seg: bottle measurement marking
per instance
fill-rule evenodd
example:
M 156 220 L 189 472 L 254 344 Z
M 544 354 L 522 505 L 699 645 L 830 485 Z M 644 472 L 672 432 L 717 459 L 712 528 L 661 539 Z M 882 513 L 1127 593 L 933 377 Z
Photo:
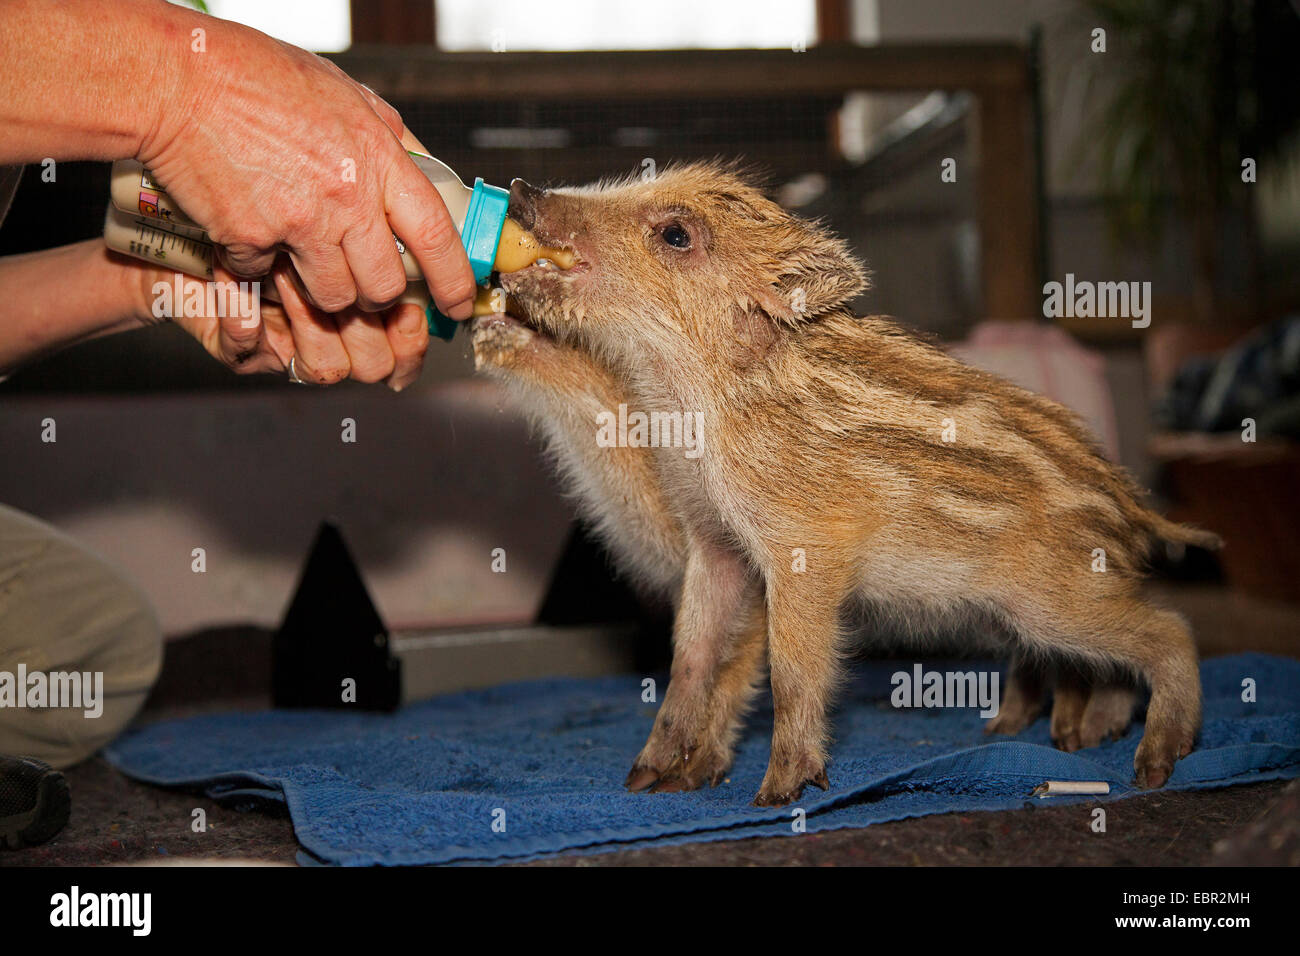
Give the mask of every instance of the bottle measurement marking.
M 198 258 L 203 262 L 207 276 L 212 277 L 213 248 L 211 243 L 195 237 L 187 236 L 172 229 L 160 228 L 157 222 L 141 217 L 133 217 L 132 224 L 135 228 L 135 234 L 129 243 L 129 251 L 131 255 L 154 261 L 166 261 L 169 253 L 180 253 Z

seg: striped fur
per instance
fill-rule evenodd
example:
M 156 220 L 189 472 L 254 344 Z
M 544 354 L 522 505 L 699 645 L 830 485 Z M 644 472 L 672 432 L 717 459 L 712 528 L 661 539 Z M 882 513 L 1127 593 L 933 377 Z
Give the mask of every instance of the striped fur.
M 631 789 L 691 789 L 726 775 L 735 738 L 767 660 L 776 712 L 771 761 L 756 803 L 781 804 L 797 798 L 806 783 L 826 786 L 827 708 L 839 675 L 845 611 L 852 606 L 918 635 L 946 630 L 995 631 L 1009 639 L 1016 661 L 1005 707 L 990 729 L 1015 733 L 1036 714 L 1053 670 L 1065 669 L 1052 730 L 1063 747 L 1086 746 L 1126 729 L 1137 679 L 1153 686 L 1147 728 L 1135 762 L 1139 784 L 1159 787 L 1192 744 L 1199 722 L 1199 686 L 1192 640 L 1182 620 L 1145 602 L 1139 591 L 1147 555 L 1159 539 L 1214 546 L 1214 535 L 1168 522 L 1147 507 L 1132 479 L 1102 456 L 1078 418 L 1061 406 L 957 360 L 881 317 L 853 317 L 842 306 L 866 284 L 865 270 L 838 239 L 782 210 L 727 166 L 697 165 L 668 170 L 655 179 L 544 193 L 516 183 L 511 212 L 546 243 L 574 249 L 580 264 L 569 272 L 533 267 L 500 278 L 511 299 L 510 313 L 475 320 L 474 345 L 478 367 L 504 381 L 543 434 L 578 503 L 631 574 L 675 600 L 673 677 L 649 739 L 628 777 Z M 632 410 L 703 414 L 705 452 L 694 460 L 675 448 L 604 448 L 596 444 L 596 415 L 625 403 Z

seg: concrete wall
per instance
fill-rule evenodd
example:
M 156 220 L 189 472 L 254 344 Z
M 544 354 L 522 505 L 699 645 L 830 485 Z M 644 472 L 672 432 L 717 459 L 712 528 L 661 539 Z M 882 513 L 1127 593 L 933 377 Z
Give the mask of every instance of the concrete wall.
M 398 396 L 379 388 L 156 395 L 145 397 L 12 397 L 0 404 L 0 500 L 54 524 L 123 568 L 151 596 L 170 635 L 224 623 L 275 625 L 286 607 L 317 525 L 326 516 L 338 520 L 386 621 L 397 627 L 531 620 L 569 526 L 570 513 L 519 420 L 501 408 L 497 391 L 484 381 L 456 383 Z M 492 549 L 506 549 L 506 573 L 491 571 Z M 356 421 L 356 443 L 341 442 L 343 418 Z M 42 443 L 42 421 L 54 418 L 57 442 Z M 206 573 L 192 571 L 194 548 L 206 550 Z

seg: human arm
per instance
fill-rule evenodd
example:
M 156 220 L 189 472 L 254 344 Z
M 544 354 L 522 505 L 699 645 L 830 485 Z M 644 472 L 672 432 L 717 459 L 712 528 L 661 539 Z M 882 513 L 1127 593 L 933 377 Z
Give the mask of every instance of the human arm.
M 395 302 L 405 288 L 405 275 L 391 235 L 399 236 L 420 265 L 440 310 L 454 318 L 468 318 L 474 294 L 473 276 L 455 228 L 438 193 L 411 162 L 400 141 L 406 130 L 396 110 L 325 60 L 243 26 L 210 17 L 158 0 L 60 0 L 9 0 L 0 7 L 0 44 L 7 61 L 0 78 L 0 163 L 135 157 L 149 167 L 179 204 L 220 245 L 221 262 L 242 278 L 266 274 L 279 251 L 287 252 L 313 302 L 334 313 L 355 303 L 371 311 Z
M 188 316 L 171 301 L 174 321 L 200 342 L 208 353 L 238 372 L 283 372 L 296 354 L 296 371 L 306 380 L 326 385 L 349 377 L 366 382 L 384 381 L 397 391 L 418 379 L 428 338 L 423 311 L 418 305 L 398 304 L 378 315 L 351 308 L 330 316 L 306 304 L 285 270 L 277 269 L 274 277 L 285 306 L 262 299 L 254 322 L 232 313 L 224 317 L 206 311 Z M 176 274 L 108 251 L 101 240 L 93 239 L 53 249 L 0 258 L 0 293 L 5 305 L 0 327 L 0 376 L 26 363 L 77 342 L 165 321 L 158 306 L 160 293 L 175 287 Z M 200 280 L 184 277 L 181 281 L 191 287 Z M 218 280 L 234 279 L 219 273 Z

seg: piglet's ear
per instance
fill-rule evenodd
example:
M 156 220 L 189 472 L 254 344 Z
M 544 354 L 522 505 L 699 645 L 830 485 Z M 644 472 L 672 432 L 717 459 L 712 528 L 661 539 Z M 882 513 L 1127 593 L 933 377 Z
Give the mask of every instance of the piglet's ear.
M 815 225 L 793 218 L 784 233 L 787 240 L 774 266 L 772 280 L 755 295 L 760 308 L 775 320 L 790 325 L 797 325 L 827 313 L 855 297 L 869 285 L 865 267 L 850 251 L 843 241 L 828 234 Z

